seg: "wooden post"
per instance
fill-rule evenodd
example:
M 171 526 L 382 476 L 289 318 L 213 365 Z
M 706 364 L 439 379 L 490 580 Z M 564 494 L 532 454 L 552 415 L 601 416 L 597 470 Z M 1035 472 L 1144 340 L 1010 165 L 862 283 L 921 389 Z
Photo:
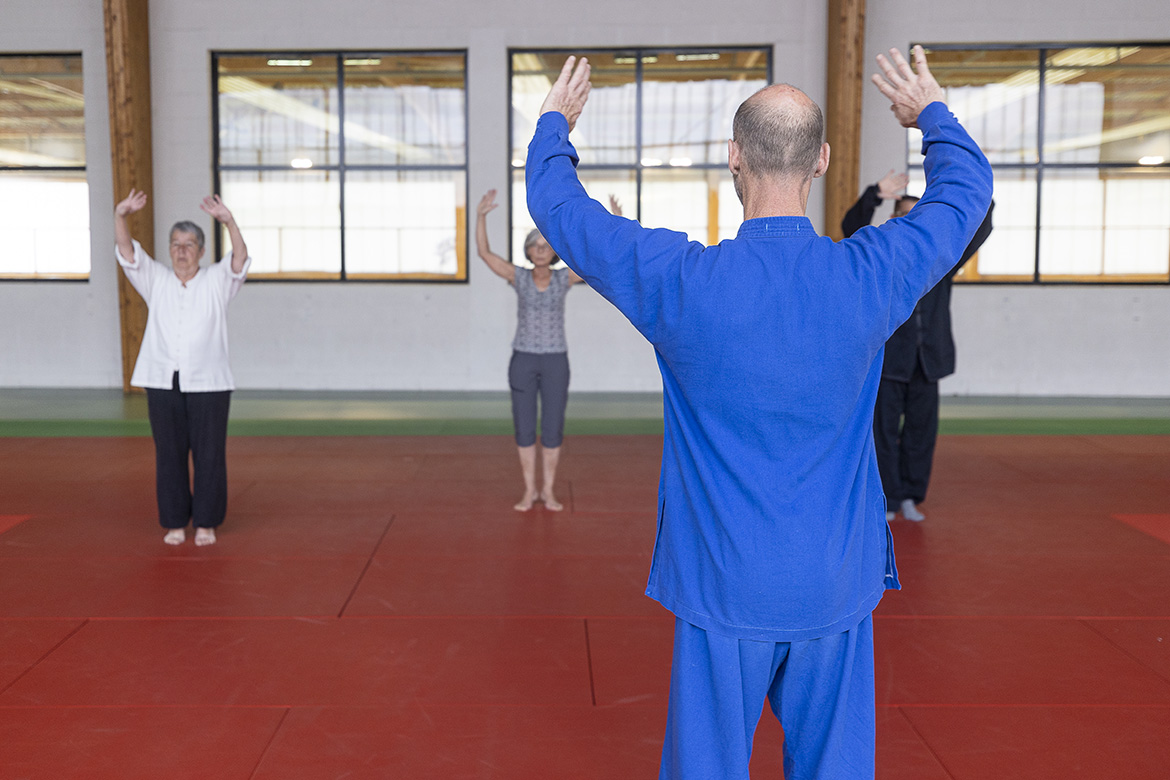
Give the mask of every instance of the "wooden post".
M 147 207 L 127 218 L 131 233 L 150 255 L 154 257 L 154 242 L 148 4 L 148 0 L 103 0 L 109 103 L 110 133 L 114 202 L 121 202 L 133 187 L 148 194 Z M 131 392 L 130 379 L 145 330 L 147 306 L 118 267 L 118 285 L 124 392 Z M 100 261 L 113 263 L 113 259 L 99 254 Z
M 831 147 L 831 160 L 825 183 L 825 233 L 837 241 L 843 238 L 840 223 L 847 210 L 855 201 L 859 193 L 862 98 L 865 40 L 865 0 L 828 0 L 828 27 L 826 105 L 826 139 Z

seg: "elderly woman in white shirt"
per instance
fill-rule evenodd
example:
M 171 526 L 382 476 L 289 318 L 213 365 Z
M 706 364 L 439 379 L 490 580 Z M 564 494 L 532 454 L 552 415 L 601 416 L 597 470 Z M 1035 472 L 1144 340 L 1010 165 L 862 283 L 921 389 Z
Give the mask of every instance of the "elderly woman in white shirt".
M 224 521 L 227 501 L 226 440 L 230 395 L 234 385 L 228 362 L 226 307 L 243 284 L 250 261 L 244 241 L 232 214 L 217 195 L 204 198 L 201 209 L 228 227 L 232 248 L 231 258 L 204 268 L 199 265 L 206 245 L 201 227 L 188 221 L 177 222 L 170 231 L 170 269 L 150 258 L 129 232 L 125 217 L 145 207 L 146 194 L 133 189 L 115 208 L 117 259 L 128 279 L 148 304 L 148 321 L 130 384 L 147 389 L 149 415 L 156 456 L 156 485 L 160 524 L 167 530 L 163 541 L 174 546 L 185 542 L 187 524 L 194 524 L 196 546 L 216 543 L 215 529 Z M 189 453 L 194 461 L 194 490 L 188 468 Z

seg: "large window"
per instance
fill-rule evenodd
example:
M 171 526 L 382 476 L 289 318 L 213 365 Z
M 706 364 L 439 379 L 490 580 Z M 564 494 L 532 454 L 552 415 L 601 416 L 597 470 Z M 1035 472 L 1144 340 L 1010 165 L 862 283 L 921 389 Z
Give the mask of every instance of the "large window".
M 82 59 L 80 54 L 0 55 L 0 214 L 4 215 L 4 228 L 0 232 L 0 279 L 87 279 L 90 271 L 89 193 L 86 177 Z
M 1114 282 L 1170 282 L 1170 44 L 984 47 L 928 46 L 931 70 L 946 90 L 948 105 L 984 150 L 994 167 L 995 229 L 978 254 L 956 278 L 961 281 Z M 911 130 L 908 153 L 913 192 L 920 194 L 923 183 L 920 133 Z
M 253 260 L 251 277 L 276 279 L 461 281 L 467 278 L 466 221 L 466 56 L 461 52 L 214 53 L 216 108 L 216 186 L 244 231 Z M 228 238 L 221 226 L 217 236 L 217 253 L 226 251 Z
M 727 168 L 727 145 L 734 113 L 740 102 L 770 82 L 770 48 L 631 49 L 584 52 L 591 62 L 592 89 L 587 106 L 570 137 L 581 157 L 578 172 L 588 194 L 606 204 L 611 195 L 618 199 L 626 215 L 649 227 L 667 227 L 685 232 L 694 240 L 709 244 L 734 235 L 743 216 Z M 523 166 L 541 104 L 569 53 L 578 51 L 511 51 L 512 261 L 524 264 L 523 239 L 533 225 L 526 206 Z

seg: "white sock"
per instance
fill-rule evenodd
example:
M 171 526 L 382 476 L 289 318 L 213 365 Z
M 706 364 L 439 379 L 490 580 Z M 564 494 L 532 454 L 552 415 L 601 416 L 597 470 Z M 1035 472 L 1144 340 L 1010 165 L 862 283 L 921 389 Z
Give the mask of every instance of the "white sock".
M 912 499 L 904 499 L 901 504 L 901 511 L 904 518 L 911 521 L 918 522 L 925 520 L 925 517 L 917 507 Z

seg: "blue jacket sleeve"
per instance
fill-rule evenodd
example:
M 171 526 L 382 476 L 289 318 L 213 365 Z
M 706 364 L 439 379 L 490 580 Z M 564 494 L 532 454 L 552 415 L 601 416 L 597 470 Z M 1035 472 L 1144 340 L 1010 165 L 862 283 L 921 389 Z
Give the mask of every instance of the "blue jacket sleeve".
M 954 269 L 988 212 L 992 194 L 992 169 L 981 150 L 944 105 L 936 102 L 924 109 L 917 121 L 922 130 L 926 187 L 922 197 L 907 216 L 889 220 L 879 226 L 862 228 L 843 243 L 852 249 L 855 263 L 873 273 L 880 282 L 889 282 L 892 295 L 887 333 L 891 333 L 910 316 L 918 300 Z
M 689 241 L 685 234 L 665 229 L 647 229 L 632 220 L 610 214 L 603 205 L 588 196 L 576 175 L 577 154 L 568 139 L 569 127 L 563 115 L 553 112 L 541 116 L 527 154 L 526 179 L 528 209 L 538 229 L 566 264 L 622 312 L 647 339 L 654 343 L 681 309 L 671 278 L 677 280 L 686 264 L 695 260 L 705 248 L 701 243 Z

